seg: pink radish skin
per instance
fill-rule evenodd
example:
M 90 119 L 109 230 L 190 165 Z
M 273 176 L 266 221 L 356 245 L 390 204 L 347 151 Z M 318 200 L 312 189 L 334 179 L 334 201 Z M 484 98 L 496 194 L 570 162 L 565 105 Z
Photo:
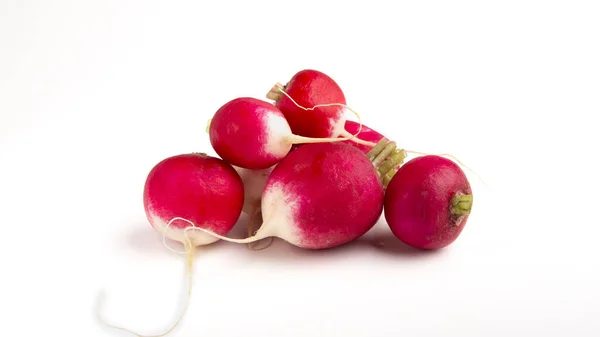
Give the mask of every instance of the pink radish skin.
M 275 105 L 281 110 L 288 121 L 292 131 L 295 134 L 307 137 L 337 137 L 343 134 L 345 119 L 344 113 L 346 108 L 338 106 L 319 107 L 309 111 L 300 108 L 288 97 L 277 92 L 273 92 L 276 101 Z M 339 85 L 330 77 L 324 73 L 316 70 L 307 69 L 297 72 L 288 82 L 284 88 L 285 92 L 299 105 L 305 107 L 312 107 L 321 104 L 337 103 L 346 105 L 346 99 L 344 94 Z
M 209 127 L 209 136 L 212 147 L 219 156 L 232 165 L 253 170 L 265 169 L 272 166 L 281 160 L 290 150 L 293 143 L 291 130 L 283 114 L 273 104 L 250 97 L 240 97 L 226 103 L 214 114 Z
M 315 138 L 336 138 L 340 136 L 351 139 L 355 142 L 361 143 L 366 146 L 373 147 L 376 143 L 363 141 L 359 137 L 351 138 L 357 133 L 350 133 L 344 129 L 346 120 L 345 111 L 355 112 L 346 106 L 346 98 L 340 87 L 331 77 L 320 71 L 310 69 L 306 69 L 296 73 L 285 86 L 278 83 L 267 93 L 267 98 L 275 101 L 275 105 L 281 110 L 288 122 L 293 133 L 300 136 Z
M 224 240 L 240 243 L 247 243 L 257 241 L 267 237 L 278 237 L 298 247 L 309 249 L 326 249 L 336 247 L 354 241 L 373 227 L 382 214 L 384 195 L 382 183 L 374 166 L 358 148 L 342 143 L 320 143 L 302 145 L 288 155 L 274 168 L 267 181 L 261 203 L 264 222 L 255 235 L 245 239 L 234 239 L 218 236 Z
M 147 218 L 154 229 L 164 236 L 168 222 L 178 216 L 189 220 L 199 227 L 224 235 L 228 233 L 236 223 L 241 213 L 244 197 L 244 188 L 241 178 L 230 165 L 221 159 L 195 153 L 177 155 L 163 160 L 154 166 L 148 175 L 144 186 L 143 201 Z M 176 221 L 171 224 L 166 232 L 166 237 L 182 243 L 186 243 L 184 230 L 190 224 L 182 221 Z M 215 237 L 202 233 L 195 233 L 190 236 L 193 246 L 207 245 L 217 241 Z
M 390 182 L 385 193 L 385 217 L 392 232 L 401 241 L 413 247 L 421 249 L 439 249 L 448 246 L 458 238 L 466 224 L 471 210 L 473 197 L 469 181 L 459 166 L 452 161 L 434 154 L 415 158 L 402 165 Z
M 360 130 L 360 132 L 357 136 L 359 139 L 370 142 L 375 143 L 379 142 L 384 136 L 376 131 L 367 126 L 363 124 L 361 129 L 361 124 L 350 120 L 346 120 L 344 128 L 348 133 L 353 135 L 358 133 Z M 354 146 L 358 148 L 365 153 L 367 153 L 374 147 L 360 143 L 350 140 L 345 140 L 344 143 Z
M 278 236 L 299 247 L 314 249 L 323 249 L 335 247 L 355 240 L 372 228 L 382 214 L 383 206 L 383 187 L 371 162 L 359 151 L 345 144 L 306 144 L 292 152 L 286 159 L 278 164 L 267 182 L 262 202 L 263 219 L 270 219 L 271 223 L 263 224 L 265 230 L 273 229 L 272 236 Z M 289 226 L 275 226 L 279 221 L 290 220 Z

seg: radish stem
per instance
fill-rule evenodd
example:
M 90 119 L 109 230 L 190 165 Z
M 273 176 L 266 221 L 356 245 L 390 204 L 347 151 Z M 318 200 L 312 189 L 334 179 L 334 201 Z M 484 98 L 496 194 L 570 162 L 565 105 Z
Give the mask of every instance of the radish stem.
M 382 138 L 367 154 L 369 160 L 373 161 L 378 154 L 385 148 L 388 142 L 389 141 L 385 138 Z
M 393 142 L 388 142 L 388 143 L 383 149 L 372 161 L 374 166 L 378 167 L 383 161 L 387 159 L 390 154 L 394 151 L 396 147 L 396 143 L 392 141 Z
M 285 86 L 280 83 L 277 83 L 272 87 L 268 93 L 267 92 L 266 98 L 274 101 L 278 101 L 281 97 L 282 95 L 281 91 L 284 90 L 285 90 Z
M 387 186 L 396 172 L 398 165 L 402 164 L 407 155 L 405 150 L 396 148 L 396 143 L 385 138 L 383 138 L 366 154 L 376 168 L 379 176 L 384 186 Z
M 253 207 L 249 217 L 247 232 L 248 237 L 253 237 L 259 230 L 255 229 L 255 225 L 262 222 L 262 220 L 260 208 L 260 204 Z M 269 237 L 264 239 L 269 241 L 265 246 L 259 248 L 255 248 L 260 241 L 251 242 L 247 244 L 248 249 L 255 251 L 263 250 L 269 247 L 272 243 L 274 237 Z M 258 217 L 259 221 L 256 221 Z
M 392 153 L 387 160 L 386 160 L 378 167 L 378 171 L 380 175 L 386 175 L 397 166 L 401 164 L 404 160 L 406 157 L 406 152 L 403 150 L 399 149 L 395 149 Z
M 469 215 L 471 211 L 473 199 L 473 194 L 468 194 L 458 193 L 453 196 L 451 203 L 451 213 L 455 215 L 464 216 Z

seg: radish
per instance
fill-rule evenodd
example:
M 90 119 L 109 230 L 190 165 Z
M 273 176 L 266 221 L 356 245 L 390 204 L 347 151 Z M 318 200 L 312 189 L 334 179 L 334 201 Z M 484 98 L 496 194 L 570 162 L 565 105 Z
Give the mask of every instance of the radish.
M 270 237 L 278 237 L 298 247 L 310 249 L 327 249 L 342 245 L 357 239 L 373 227 L 382 214 L 384 197 L 383 185 L 379 173 L 365 154 L 355 147 L 341 143 L 318 143 L 302 145 L 281 160 L 269 176 L 262 196 L 261 205 L 264 221 L 255 235 L 244 239 L 233 239 L 214 234 L 218 238 L 231 242 L 247 243 Z M 204 232 L 210 233 L 203 229 L 197 229 Z
M 436 155 L 428 155 L 412 159 L 401 166 L 388 185 L 385 195 L 385 217 L 392 232 L 401 241 L 413 247 L 423 249 L 438 249 L 448 246 L 456 240 L 463 230 L 465 226 L 472 207 L 473 197 L 469 181 L 459 166 L 449 159 Z
M 242 210 L 244 199 L 244 188 L 241 178 L 231 165 L 220 159 L 199 153 L 177 155 L 164 159 L 155 165 L 148 174 L 144 187 L 143 196 L 143 204 L 147 218 L 153 228 L 163 236 L 163 240 L 168 238 L 183 244 L 186 256 L 186 268 L 188 275 L 188 297 L 183 311 L 176 322 L 164 333 L 158 336 L 163 336 L 174 330 L 184 316 L 188 306 L 192 286 L 193 274 L 194 247 L 211 244 L 218 240 L 213 236 L 200 232 L 189 235 L 185 231 L 193 221 L 194 226 L 224 235 L 228 233 L 235 225 Z M 102 321 L 110 327 L 129 332 L 139 336 L 143 336 L 128 329 L 108 324 Z M 182 221 L 176 221 L 183 218 L 188 220 Z
M 183 231 L 187 224 L 173 223 L 167 232 L 167 224 L 173 217 L 182 217 L 188 219 L 198 226 L 223 235 L 228 233 L 236 223 L 240 215 L 244 201 L 244 186 L 242 180 L 233 167 L 221 159 L 197 153 L 172 156 L 158 163 L 149 173 L 144 187 L 143 200 L 146 215 L 152 227 L 167 238 L 186 244 L 197 246 L 209 244 L 218 241 L 213 237 L 197 233 L 188 243 Z
M 278 83 L 267 93 L 267 98 L 275 101 L 275 105 L 281 110 L 288 122 L 293 133 L 301 136 L 317 138 L 329 138 L 341 136 L 371 147 L 376 144 L 370 142 L 366 142 L 356 138 L 344 128 L 346 119 L 344 113 L 347 109 L 356 114 L 353 110 L 346 106 L 346 98 L 340 87 L 331 77 L 320 71 L 309 69 L 298 71 L 285 85 Z M 304 107 L 314 107 L 308 110 Z
M 256 170 L 265 169 L 274 165 L 289 153 L 293 144 L 325 142 L 337 142 L 344 141 L 344 138 L 315 138 L 305 137 L 293 134 L 287 121 L 282 112 L 275 106 L 267 102 L 250 97 L 240 97 L 231 100 L 220 107 L 210 121 L 209 127 L 209 136 L 212 147 L 219 156 L 232 165 L 248 169 Z

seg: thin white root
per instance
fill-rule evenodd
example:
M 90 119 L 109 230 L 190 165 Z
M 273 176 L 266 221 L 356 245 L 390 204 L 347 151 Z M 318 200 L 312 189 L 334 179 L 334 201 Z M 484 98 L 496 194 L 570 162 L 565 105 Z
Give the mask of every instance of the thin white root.
M 229 242 L 245 244 L 254 242 L 265 238 L 269 236 L 267 232 L 259 229 L 254 236 L 242 239 L 238 239 L 230 238 L 220 235 L 212 231 L 202 228 L 194 226 L 196 225 L 191 221 L 181 217 L 173 217 L 168 223 L 163 234 L 163 242 L 165 246 L 168 249 L 176 253 L 182 254 L 187 252 L 176 251 L 170 247 L 166 244 L 166 236 L 167 231 L 171 224 L 175 221 L 182 221 L 186 222 L 190 225 L 184 228 L 184 235 L 187 241 L 190 242 L 189 231 L 198 231 L 202 232 L 219 239 Z M 265 226 L 263 225 L 261 228 Z
M 167 335 L 173 331 L 180 323 L 184 318 L 189 306 L 191 295 L 193 283 L 193 274 L 194 254 L 195 252 L 192 245 L 190 240 L 186 237 L 187 239 L 185 243 L 186 251 L 186 270 L 188 277 L 188 289 L 186 298 L 183 310 L 176 321 L 172 325 L 169 329 L 164 332 L 160 334 L 154 335 L 146 335 L 135 332 L 128 328 L 123 327 L 107 323 L 101 316 L 99 313 L 97 314 L 99 321 L 109 328 L 111 328 L 129 333 L 130 333 L 138 337 L 163 337 Z
M 247 236 L 250 237 L 254 235 L 256 231 L 254 228 L 254 220 L 256 216 L 260 211 L 260 205 L 253 205 L 250 213 L 247 228 Z M 248 247 L 250 247 L 250 244 L 248 244 Z
M 355 137 L 350 133 L 346 130 L 343 130 L 341 134 L 341 136 L 348 137 L 351 139 L 348 139 L 359 144 L 365 145 L 368 146 L 373 147 L 377 144 L 376 143 L 363 140 L 359 138 Z
M 320 142 L 326 142 L 351 140 L 364 145 L 371 146 L 375 146 L 375 143 L 363 141 L 356 137 L 362 132 L 362 126 L 363 126 L 360 115 L 354 110 L 348 106 L 344 104 L 340 103 L 336 103 L 318 104 L 310 108 L 304 107 L 299 104 L 285 91 L 283 86 L 278 82 L 274 87 L 276 88 L 291 101 L 295 105 L 299 108 L 306 111 L 313 110 L 320 107 L 324 107 L 339 106 L 343 107 L 350 111 L 358 118 L 359 128 L 357 133 L 353 135 L 346 131 L 343 138 L 312 138 L 323 140 L 321 141 L 313 141 L 313 143 Z M 308 138 L 307 136 L 302 138 Z M 303 142 L 305 143 L 309 141 Z

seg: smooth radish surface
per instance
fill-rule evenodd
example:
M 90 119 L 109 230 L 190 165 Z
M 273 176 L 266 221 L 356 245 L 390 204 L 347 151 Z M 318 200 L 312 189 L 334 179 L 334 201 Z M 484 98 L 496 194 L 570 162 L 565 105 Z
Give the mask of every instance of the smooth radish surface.
M 344 127 L 347 132 L 353 135 L 359 133 L 356 137 L 362 140 L 374 143 L 378 143 L 384 136 L 378 132 L 364 124 L 358 123 L 350 120 L 346 120 Z M 368 153 L 373 147 L 365 144 L 356 142 L 351 140 L 345 140 L 344 143 L 354 146 L 358 148 L 365 153 Z
M 334 138 L 340 136 L 351 139 L 356 142 L 360 142 L 367 146 L 374 146 L 374 143 L 365 142 L 351 137 L 357 133 L 348 133 L 344 128 L 346 120 L 345 113 L 348 109 L 356 114 L 353 110 L 346 106 L 346 98 L 341 88 L 329 75 L 316 70 L 306 69 L 298 72 L 284 85 L 277 84 L 267 93 L 267 98 L 275 101 L 275 105 L 281 110 L 288 122 L 294 134 L 306 137 L 319 138 Z
M 344 127 L 345 118 L 344 116 L 345 108 L 341 106 L 318 107 L 311 111 L 306 111 L 300 108 L 287 96 L 283 95 L 276 98 L 275 105 L 282 111 L 289 123 L 293 133 L 308 137 L 336 137 L 342 134 Z M 316 70 L 306 69 L 298 72 L 290 79 L 284 87 L 284 91 L 298 104 L 305 107 L 310 107 L 321 104 L 335 103 L 346 104 L 346 98 L 341 88 L 331 77 L 324 73 Z
M 248 169 L 257 170 L 269 168 L 277 163 L 290 152 L 294 144 L 321 142 L 335 142 L 344 141 L 344 139 L 334 138 L 316 138 L 304 137 L 293 134 L 283 113 L 273 104 L 251 97 L 240 97 L 231 100 L 219 108 L 211 120 L 209 127 L 209 136 L 212 147 L 219 156 L 232 165 Z
M 302 145 L 288 155 L 274 168 L 267 181 L 261 203 L 263 224 L 254 236 L 244 239 L 234 239 L 218 236 L 224 240 L 240 243 L 254 242 L 266 237 L 278 237 L 296 246 L 311 249 L 325 249 L 339 246 L 357 239 L 373 227 L 382 214 L 384 195 L 383 187 L 376 170 L 365 154 L 355 147 L 341 143 L 319 143 Z
M 211 120 L 209 128 L 209 134 L 211 145 L 218 155 L 232 165 L 253 170 L 264 169 L 272 166 L 278 162 L 290 151 L 293 141 L 287 138 L 292 135 L 291 129 L 282 113 L 274 105 L 264 101 L 249 97 L 240 97 L 229 101 L 219 108 Z
M 385 195 L 385 217 L 392 232 L 401 241 L 416 248 L 425 249 L 438 249 L 448 246 L 456 240 L 463 230 L 467 222 L 471 210 L 473 198 L 470 184 L 465 174 L 457 164 L 446 158 L 435 155 L 428 155 L 412 159 L 401 166 L 388 185 Z
M 166 231 L 167 224 L 175 217 L 182 217 L 191 221 L 197 226 L 224 235 L 228 233 L 236 223 L 240 215 L 244 200 L 244 187 L 241 178 L 231 165 L 220 159 L 202 154 L 193 153 L 178 155 L 164 159 L 153 167 L 147 177 L 144 188 L 143 197 L 143 202 L 146 215 L 153 228 L 168 238 L 183 243 L 187 242 L 183 231 L 190 224 L 183 222 L 173 222 Z M 213 237 L 200 233 L 195 233 L 191 238 L 191 245 L 196 246 L 210 244 L 217 240 Z

